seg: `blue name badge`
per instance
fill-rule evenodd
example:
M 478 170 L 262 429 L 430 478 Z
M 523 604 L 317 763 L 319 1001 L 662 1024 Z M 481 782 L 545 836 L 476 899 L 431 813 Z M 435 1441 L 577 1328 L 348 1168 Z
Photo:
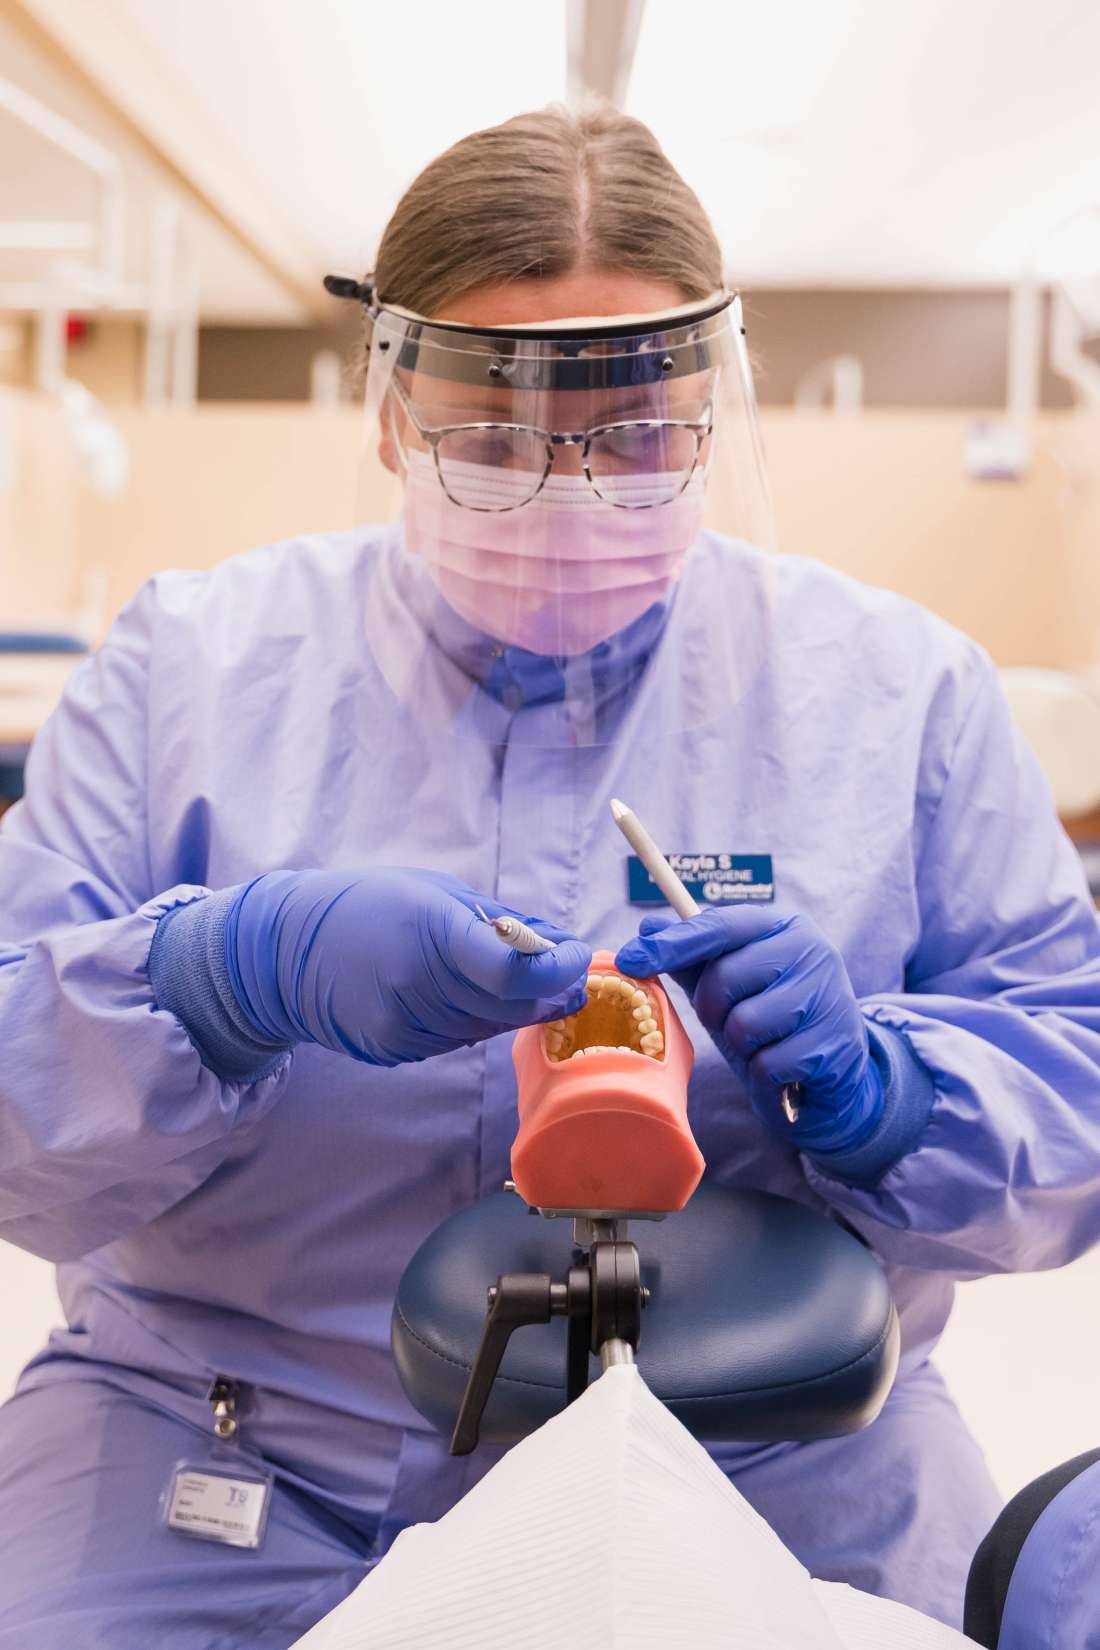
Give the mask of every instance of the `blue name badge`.
M 732 902 L 766 902 L 774 900 L 774 883 L 772 857 L 767 854 L 738 855 L 726 853 L 672 853 L 665 857 L 699 905 L 720 905 Z M 632 905 L 667 905 L 667 901 L 637 856 L 631 855 L 627 860 L 629 900 Z

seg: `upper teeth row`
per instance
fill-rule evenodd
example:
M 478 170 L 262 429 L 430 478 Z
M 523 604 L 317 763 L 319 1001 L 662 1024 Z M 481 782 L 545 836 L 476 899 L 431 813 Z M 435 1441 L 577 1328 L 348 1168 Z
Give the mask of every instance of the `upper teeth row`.
M 635 1008 L 650 1007 L 650 1000 L 645 991 L 636 986 L 633 982 L 619 975 L 603 975 L 591 972 L 587 977 L 587 992 L 591 995 L 604 993 L 610 996 L 618 994 L 629 1000 Z

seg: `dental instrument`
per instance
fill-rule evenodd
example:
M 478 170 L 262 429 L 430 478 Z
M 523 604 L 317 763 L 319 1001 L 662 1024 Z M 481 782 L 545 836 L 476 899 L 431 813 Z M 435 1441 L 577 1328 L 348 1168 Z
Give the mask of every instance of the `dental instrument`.
M 700 914 L 701 909 L 632 809 L 616 798 L 612 798 L 610 804 L 612 816 L 619 829 L 633 848 L 647 871 L 678 917 L 685 921 Z
M 688 920 L 700 914 L 701 909 L 632 809 L 617 798 L 611 798 L 610 805 L 613 820 L 632 847 L 648 873 L 678 917 Z M 786 1120 L 793 1125 L 798 1121 L 800 1110 L 796 1100 L 799 1084 L 784 1085 L 781 1094 L 781 1105 Z
M 556 943 L 542 936 L 518 917 L 502 915 L 491 919 L 478 904 L 475 908 L 482 921 L 493 927 L 500 940 L 522 954 L 532 955 L 555 949 Z

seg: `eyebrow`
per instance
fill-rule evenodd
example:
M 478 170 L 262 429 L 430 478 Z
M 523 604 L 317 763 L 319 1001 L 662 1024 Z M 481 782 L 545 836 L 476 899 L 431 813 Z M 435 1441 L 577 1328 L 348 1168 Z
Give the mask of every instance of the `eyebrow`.
M 630 404 L 600 408 L 593 419 L 593 423 L 611 423 L 629 420 L 649 421 L 655 418 L 664 418 L 668 416 L 667 411 L 657 412 L 652 405 Z
M 630 400 L 603 405 L 590 413 L 584 429 L 590 429 L 626 422 L 648 423 L 674 421 L 698 423 L 703 415 L 706 399 L 691 397 L 683 404 L 657 408 L 649 401 L 636 396 Z M 465 402 L 430 401 L 418 396 L 409 396 L 410 401 L 427 428 L 439 428 L 467 424 L 531 425 L 511 407 Z M 571 423 L 567 432 L 563 424 L 556 423 L 550 434 L 574 433 L 577 427 Z M 408 390 L 399 384 L 399 388 L 408 396 Z
M 623 406 L 609 406 L 596 409 L 589 417 L 587 427 L 624 422 L 649 422 L 675 420 L 698 421 L 702 415 L 702 407 L 686 406 L 657 409 L 650 405 L 636 403 Z M 511 409 L 488 406 L 476 407 L 466 404 L 414 403 L 419 411 L 440 417 L 447 423 L 483 422 L 525 425 L 528 421 Z

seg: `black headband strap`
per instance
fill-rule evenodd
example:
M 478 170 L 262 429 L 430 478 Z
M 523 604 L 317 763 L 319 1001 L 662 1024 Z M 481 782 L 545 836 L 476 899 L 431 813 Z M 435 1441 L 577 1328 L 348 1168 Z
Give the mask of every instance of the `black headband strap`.
M 323 282 L 325 290 L 336 298 L 360 302 L 369 309 L 373 306 L 374 296 L 374 288 L 369 278 L 365 281 L 361 281 L 354 276 L 336 273 L 332 273 L 324 275 Z

